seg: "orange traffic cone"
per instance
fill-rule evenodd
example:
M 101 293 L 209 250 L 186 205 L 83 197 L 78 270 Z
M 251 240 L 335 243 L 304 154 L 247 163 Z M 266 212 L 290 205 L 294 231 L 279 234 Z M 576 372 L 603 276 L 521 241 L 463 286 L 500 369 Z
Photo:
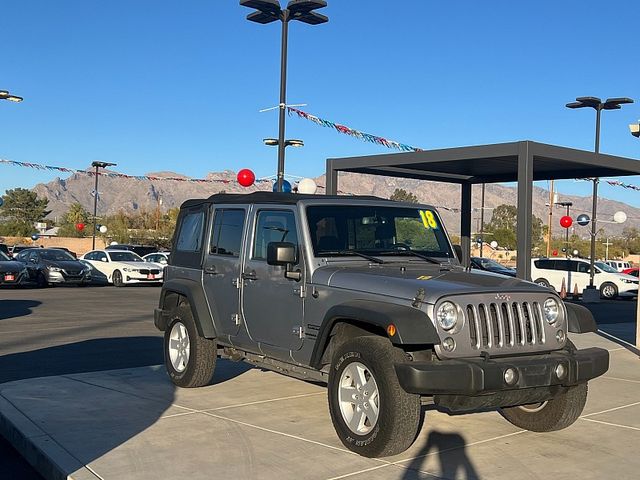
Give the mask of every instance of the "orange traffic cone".
M 574 301 L 579 299 L 579 294 L 577 284 L 576 282 L 574 285 L 573 296 Z
M 563 277 L 562 281 L 560 293 L 560 297 L 563 299 L 565 299 L 567 295 L 567 291 L 565 281 Z

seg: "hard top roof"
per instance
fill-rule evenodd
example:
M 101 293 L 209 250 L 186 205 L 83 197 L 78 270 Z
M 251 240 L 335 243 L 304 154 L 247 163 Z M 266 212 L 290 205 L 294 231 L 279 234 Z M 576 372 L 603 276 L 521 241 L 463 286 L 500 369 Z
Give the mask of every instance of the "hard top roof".
M 304 200 L 340 200 L 344 201 L 355 200 L 389 201 L 391 200 L 373 196 L 357 196 L 335 195 L 314 195 L 294 193 L 288 193 L 260 191 L 246 194 L 215 194 L 205 199 L 191 199 L 184 202 L 180 208 L 187 208 L 205 203 L 216 204 L 287 204 L 292 205 Z

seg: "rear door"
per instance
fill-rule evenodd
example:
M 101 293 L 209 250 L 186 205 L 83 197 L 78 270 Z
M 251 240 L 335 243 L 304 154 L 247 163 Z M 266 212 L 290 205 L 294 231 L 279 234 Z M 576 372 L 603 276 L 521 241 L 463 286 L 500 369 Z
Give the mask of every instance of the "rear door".
M 282 349 L 297 350 L 303 345 L 299 329 L 303 324 L 303 299 L 301 295 L 301 287 L 305 280 L 298 282 L 284 278 L 285 267 L 267 265 L 267 245 L 272 242 L 289 242 L 294 244 L 298 251 L 298 264 L 292 268 L 299 268 L 304 272 L 302 256 L 300 252 L 295 208 L 257 207 L 250 245 L 251 249 L 245 261 L 242 273 L 242 313 L 250 336 L 255 341 Z
M 216 325 L 219 334 L 228 335 L 232 337 L 237 335 L 241 323 L 239 303 L 240 299 L 240 291 L 239 284 L 242 248 L 247 212 L 246 207 L 225 205 L 224 207 L 215 209 L 211 235 L 203 270 L 203 284 Z

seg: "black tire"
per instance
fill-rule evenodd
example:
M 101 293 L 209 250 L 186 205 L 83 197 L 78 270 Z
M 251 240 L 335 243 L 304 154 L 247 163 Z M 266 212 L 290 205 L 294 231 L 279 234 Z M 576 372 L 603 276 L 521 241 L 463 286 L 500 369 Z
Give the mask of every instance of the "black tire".
M 365 457 L 380 457 L 399 454 L 412 445 L 420 429 L 422 421 L 420 395 L 406 393 L 400 386 L 394 367 L 394 363 L 408 361 L 403 351 L 393 346 L 387 338 L 373 336 L 356 337 L 347 341 L 339 347 L 334 356 L 330 371 L 328 385 L 328 402 L 333 425 L 341 441 L 348 449 Z M 367 426 L 371 430 L 361 435 L 353 431 L 348 425 L 341 411 L 339 395 L 343 373 L 352 364 L 356 362 L 364 366 L 371 376 L 375 381 L 378 394 L 378 414 L 376 424 Z
M 512 424 L 520 428 L 535 432 L 547 432 L 560 430 L 568 427 L 574 423 L 581 415 L 586 402 L 588 388 L 586 382 L 571 387 L 565 392 L 550 400 L 536 407 L 536 405 L 509 407 L 500 409 L 501 415 Z
M 604 282 L 600 287 L 600 291 L 602 299 L 615 299 L 618 295 L 618 289 L 615 284 L 608 282 Z
M 112 281 L 114 286 L 117 287 L 123 287 L 125 284 L 123 280 L 122 274 L 119 270 L 115 270 L 112 275 Z
M 49 286 L 48 282 L 44 273 L 40 271 L 37 273 L 36 280 L 36 284 L 37 288 L 45 288 Z
M 200 387 L 208 384 L 213 377 L 217 356 L 217 340 L 200 337 L 189 305 L 181 305 L 174 310 L 167 328 L 164 333 L 164 352 L 165 366 L 171 380 L 175 385 L 186 388 Z M 189 349 L 185 366 L 183 370 L 176 369 L 172 363 L 170 349 L 171 337 L 174 327 L 179 324 L 183 325 L 187 334 Z
M 547 288 L 551 288 L 551 285 L 548 280 L 547 280 L 543 278 L 539 278 L 535 280 L 534 283 L 540 286 Z

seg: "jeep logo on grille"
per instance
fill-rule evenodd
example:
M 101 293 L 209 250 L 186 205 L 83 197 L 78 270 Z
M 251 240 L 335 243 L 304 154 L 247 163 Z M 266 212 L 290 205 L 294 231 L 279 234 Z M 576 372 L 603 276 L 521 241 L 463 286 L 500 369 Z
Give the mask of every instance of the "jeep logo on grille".
M 511 296 L 506 294 L 496 294 L 495 296 L 495 300 L 499 300 L 508 302 L 511 300 Z

